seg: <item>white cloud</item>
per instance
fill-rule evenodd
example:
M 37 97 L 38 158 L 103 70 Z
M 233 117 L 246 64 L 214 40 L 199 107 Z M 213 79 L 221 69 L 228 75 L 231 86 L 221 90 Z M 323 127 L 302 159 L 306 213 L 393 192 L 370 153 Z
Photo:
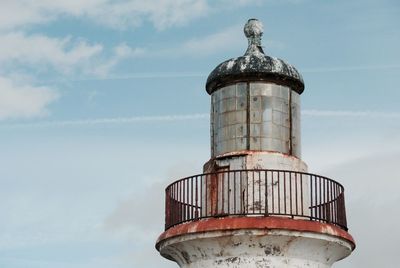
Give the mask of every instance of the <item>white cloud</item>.
M 205 16 L 209 10 L 209 6 L 206 0 L 169 0 L 147 1 L 139 1 L 125 1 L 118 4 L 114 4 L 110 6 L 113 12 L 117 15 L 123 18 L 134 18 L 136 23 L 140 23 L 141 20 L 150 20 L 156 28 L 161 30 L 172 26 L 185 24 L 189 21 L 202 16 Z M 115 17 L 114 16 L 107 18 L 109 21 L 106 20 L 102 22 L 112 26 L 112 22 L 118 27 L 124 26 L 124 22 L 121 20 L 115 22 Z M 105 11 L 100 10 L 99 13 L 103 13 Z
M 173 51 L 173 54 L 187 55 L 187 54 L 196 56 L 197 55 L 203 56 L 204 55 L 209 55 L 217 53 L 223 51 L 226 53 L 228 51 L 235 51 L 235 56 L 237 56 L 237 50 L 244 54 L 247 48 L 247 40 L 243 32 L 243 24 L 238 24 L 233 26 L 225 28 L 215 33 L 200 37 L 191 39 L 185 42 L 178 48 Z M 280 49 L 284 48 L 284 44 L 280 41 L 268 39 L 264 43 L 265 51 L 272 48 L 276 49 Z
M 36 68 L 44 66 L 49 66 L 56 70 L 63 72 L 68 72 L 77 66 L 88 62 L 101 53 L 103 49 L 102 45 L 98 44 L 89 44 L 84 40 L 73 41 L 72 38 L 68 37 L 60 39 L 56 38 L 51 38 L 40 34 L 32 35 L 27 35 L 21 32 L 16 32 L 0 35 L 0 63 L 4 66 L 10 64 L 14 67 L 19 65 L 19 64 L 25 67 L 29 65 Z
M 157 229 L 162 225 L 164 217 L 163 212 L 163 202 L 164 198 L 162 195 L 165 186 L 167 182 L 157 183 L 139 193 L 135 193 L 132 197 L 120 203 L 115 209 L 110 216 L 106 218 L 104 225 L 105 229 L 113 232 L 122 233 L 128 233 L 137 234 L 138 229 L 147 230 L 151 229 L 157 233 Z M 150 211 L 155 213 L 150 214 L 148 212 Z
M 245 43 L 240 26 L 231 27 L 204 37 L 192 39 L 178 47 L 173 47 L 162 49 L 152 53 L 146 53 L 148 49 L 132 47 L 122 43 L 113 48 L 107 49 L 102 44 L 94 43 L 70 37 L 59 38 L 51 37 L 41 34 L 27 34 L 26 31 L 32 26 L 39 24 L 48 24 L 63 17 L 71 17 L 81 20 L 89 20 L 95 23 L 118 29 L 126 29 L 132 27 L 138 27 L 143 21 L 149 21 L 159 30 L 179 25 L 183 25 L 194 19 L 209 14 L 212 10 L 224 8 L 225 4 L 221 1 L 211 2 L 204 0 L 166 0 L 144 1 L 135 0 L 131 1 L 89 0 L 76 1 L 48 0 L 31 1 L 23 0 L 5 0 L 0 11 L 0 72 L 10 74 L 16 69 L 33 69 L 37 72 L 55 71 L 64 74 L 76 73 L 81 74 L 90 74 L 96 77 L 105 77 L 121 60 L 143 56 L 198 55 L 209 55 L 228 48 L 239 49 L 240 39 Z M 232 6 L 248 5 L 254 2 L 243 1 Z
M 104 76 L 122 60 L 136 57 L 141 55 L 146 51 L 141 48 L 131 47 L 123 43 L 106 52 L 102 44 L 95 43 L 70 37 L 57 38 L 38 33 L 28 35 L 27 30 L 36 24 L 46 24 L 64 17 L 72 17 L 81 20 L 88 19 L 96 23 L 119 29 L 139 26 L 144 21 L 149 21 L 158 29 L 163 29 L 177 25 L 182 25 L 195 18 L 207 14 L 209 4 L 204 0 L 181 0 L 135 1 L 85 0 L 79 1 L 45 0 L 34 1 L 24 0 L 5 0 L 1 2 L 0 15 L 0 68 L 1 82 L 0 119 L 24 117 L 43 116 L 48 112 L 46 108 L 56 97 L 56 93 L 46 87 L 39 87 L 22 83 L 16 84 L 17 80 L 10 78 L 19 73 L 23 75 L 34 71 L 35 73 L 90 74 L 100 77 Z
M 46 87 L 37 87 L 16 83 L 7 78 L 0 76 L 0 120 L 19 117 L 27 118 L 46 115 L 48 113 L 46 106 L 58 98 L 57 92 Z
M 32 68 L 35 72 L 52 70 L 64 74 L 74 74 L 81 73 L 94 75 L 97 77 L 103 77 L 108 74 L 113 67 L 123 60 L 144 56 L 147 50 L 139 47 L 132 47 L 124 43 L 119 44 L 112 48 L 108 56 L 102 44 L 94 43 L 89 43 L 85 40 L 70 37 L 60 38 L 54 38 L 39 34 L 29 35 L 22 32 L 16 32 L 12 33 L 0 34 L 0 71 L 21 67 L 25 69 Z
M 354 236 L 357 246 L 353 254 L 339 263 L 334 267 L 397 267 L 397 247 L 400 242 L 400 231 L 398 227 L 399 214 L 398 205 L 400 201 L 400 196 L 398 192 L 400 185 L 397 174 L 397 168 L 400 158 L 399 152 L 392 154 L 372 154 L 368 157 L 366 157 L 340 165 L 327 171 L 325 174 L 342 183 L 345 188 L 347 213 L 349 232 Z M 370 258 L 374 255 L 380 256 L 376 258 Z
M 146 52 L 145 49 L 141 48 L 133 48 L 129 46 L 125 43 L 122 43 L 114 48 L 115 55 L 120 58 L 133 57 L 140 56 L 144 54 Z
M 46 22 L 56 19 L 59 16 L 70 16 L 80 18 L 88 18 L 96 23 L 102 24 L 110 27 L 122 29 L 130 27 L 136 27 L 144 21 L 149 21 L 158 29 L 164 29 L 172 26 L 184 24 L 191 20 L 207 14 L 210 8 L 206 0 L 165 0 L 149 1 L 133 0 L 129 1 L 125 0 L 118 1 L 104 0 L 89 0 L 73 1 L 51 0 L 30 1 L 24 0 L 6 0 L 2 5 L 0 13 L 0 29 L 13 29 Z
M 22 32 L 16 32 L 14 33 L 0 34 L 0 71 L 4 74 L 11 76 L 16 69 L 21 69 L 25 71 L 29 71 L 33 70 L 37 73 L 40 72 L 44 73 L 53 72 L 70 75 L 82 74 L 93 75 L 96 77 L 104 77 L 121 61 L 142 56 L 146 51 L 145 49 L 131 47 L 124 43 L 122 43 L 112 48 L 109 56 L 102 44 L 93 43 L 89 43 L 85 40 L 75 39 L 71 37 L 59 38 L 53 38 L 40 34 L 28 35 Z
M 219 32 L 215 33 L 199 38 L 192 39 L 184 43 L 178 52 L 182 52 L 195 55 L 213 54 L 222 50 L 245 48 L 242 43 L 246 44 L 246 40 L 242 30 L 242 26 L 236 25 L 235 26 L 227 28 Z
M 121 43 L 113 48 L 113 53 L 111 57 L 100 64 L 98 64 L 90 69 L 90 73 L 94 74 L 100 78 L 105 78 L 112 68 L 116 66 L 119 63 L 124 60 L 140 57 L 145 55 L 147 51 L 145 48 L 136 48 L 129 46 L 125 43 Z
M 157 238 L 163 230 L 164 220 L 164 190 L 167 184 L 171 183 L 171 179 L 178 179 L 188 175 L 198 173 L 201 166 L 201 160 L 196 162 L 189 162 L 178 158 L 178 163 L 170 164 L 168 169 L 163 177 L 163 181 L 157 182 L 152 184 L 147 187 L 143 187 L 141 191 L 136 191 L 127 199 L 119 203 L 111 214 L 105 218 L 103 225 L 104 230 L 108 233 L 112 234 L 117 240 L 129 240 L 141 246 L 123 259 L 125 262 L 137 267 L 151 266 L 152 267 L 176 267 L 175 263 L 167 261 L 161 257 L 154 247 Z M 193 149 L 186 149 L 187 152 L 193 153 Z M 144 178 L 139 179 L 144 181 Z
M 25 26 L 36 23 L 42 23 L 48 20 L 48 19 L 35 9 L 30 6 L 31 4 L 27 1 L 22 1 L 4 0 L 1 2 L 0 17 L 0 29 L 13 29 L 13 28 Z
M 32 78 L 32 70 L 36 73 L 50 73 L 54 72 L 63 74 L 87 73 L 91 73 L 96 65 L 96 62 L 100 61 L 99 56 L 103 50 L 102 45 L 96 44 L 89 44 L 83 40 L 74 40 L 70 37 L 61 38 L 52 38 L 40 34 L 28 35 L 22 32 L 0 33 L 0 120 L 12 118 L 28 118 L 40 116 L 44 116 L 48 114 L 48 105 L 54 101 L 58 96 L 55 90 L 49 88 L 44 86 L 36 86 L 30 82 L 19 78 L 25 76 Z

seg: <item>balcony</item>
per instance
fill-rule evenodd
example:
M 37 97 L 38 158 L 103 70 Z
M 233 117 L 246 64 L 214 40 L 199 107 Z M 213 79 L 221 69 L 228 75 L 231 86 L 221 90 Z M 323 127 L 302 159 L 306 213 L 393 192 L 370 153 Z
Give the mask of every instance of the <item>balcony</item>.
M 166 189 L 166 214 L 165 230 L 182 223 L 208 218 L 213 218 L 235 216 L 257 216 L 266 217 L 275 216 L 323 222 L 336 225 L 347 232 L 344 192 L 343 186 L 334 180 L 314 174 L 282 170 L 260 170 L 235 170 L 196 175 L 181 179 L 169 185 Z

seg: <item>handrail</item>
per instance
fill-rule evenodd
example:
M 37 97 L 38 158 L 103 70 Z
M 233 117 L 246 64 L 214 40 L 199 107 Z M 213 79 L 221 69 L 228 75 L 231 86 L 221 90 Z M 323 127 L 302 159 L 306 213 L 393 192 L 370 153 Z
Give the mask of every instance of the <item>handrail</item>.
M 267 170 L 254 169 L 250 170 L 234 170 L 194 175 L 175 181 L 166 187 L 166 219 L 165 226 L 166 230 L 178 224 L 190 221 L 213 217 L 240 216 L 286 216 L 291 218 L 332 223 L 347 231 L 344 195 L 344 188 L 340 183 L 328 178 L 314 174 L 287 170 Z

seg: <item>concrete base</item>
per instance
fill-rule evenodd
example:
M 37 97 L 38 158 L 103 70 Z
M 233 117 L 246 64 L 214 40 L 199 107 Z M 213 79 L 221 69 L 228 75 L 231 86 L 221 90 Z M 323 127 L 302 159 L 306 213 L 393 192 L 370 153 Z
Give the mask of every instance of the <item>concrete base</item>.
M 165 257 L 178 263 L 180 267 L 202 267 L 206 268 L 213 267 L 307 267 L 331 267 L 333 263 L 349 255 L 352 250 L 351 244 L 346 241 L 323 234 L 277 230 L 270 232 L 259 230 L 241 230 L 233 232 L 211 232 L 207 233 L 186 235 L 174 238 L 167 241 L 160 247 L 160 253 Z
M 174 230 L 168 231 L 161 236 L 157 244 L 157 248 L 162 256 L 176 262 L 181 268 L 240 267 L 266 267 L 270 268 L 277 267 L 311 267 L 326 268 L 331 267 L 333 263 L 350 255 L 354 247 L 354 242 L 348 233 L 331 225 L 319 223 L 286 219 L 272 220 L 267 219 L 264 226 L 248 229 L 222 229 L 217 226 L 224 226 L 217 219 L 195 225 L 179 226 Z M 238 227 L 243 224 L 245 219 L 239 219 L 241 223 L 236 220 L 231 224 Z M 282 229 L 270 229 L 262 227 L 271 226 L 280 227 L 277 225 L 282 225 Z M 250 224 L 259 226 L 260 218 Z M 214 230 L 198 232 L 204 227 Z M 299 226 L 299 230 L 289 230 L 294 226 Z M 320 232 L 304 231 L 306 230 L 320 230 Z

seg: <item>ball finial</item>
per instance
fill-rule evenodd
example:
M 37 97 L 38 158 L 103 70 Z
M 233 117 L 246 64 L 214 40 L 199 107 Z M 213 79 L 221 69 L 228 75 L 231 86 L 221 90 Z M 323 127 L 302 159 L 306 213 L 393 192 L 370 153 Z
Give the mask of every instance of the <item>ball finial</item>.
M 244 31 L 245 35 L 248 39 L 252 39 L 257 38 L 261 39 L 261 37 L 263 33 L 263 24 L 258 20 L 253 18 L 248 20 L 244 27 Z
M 247 54 L 255 54 L 260 53 L 264 54 L 261 43 L 261 38 L 263 34 L 263 27 L 262 23 L 258 20 L 253 18 L 248 20 L 244 27 L 244 33 L 248 40 L 248 47 L 246 53 Z

